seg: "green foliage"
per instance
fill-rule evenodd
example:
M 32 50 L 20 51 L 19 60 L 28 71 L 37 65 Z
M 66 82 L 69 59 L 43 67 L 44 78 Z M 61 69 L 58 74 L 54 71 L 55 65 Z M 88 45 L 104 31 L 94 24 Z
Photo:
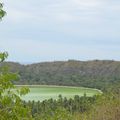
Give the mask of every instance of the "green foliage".
M 67 61 L 65 62 L 50 62 L 40 63 L 28 65 L 22 65 L 18 63 L 9 62 L 4 64 L 6 64 L 9 65 L 12 72 L 14 72 L 18 71 L 19 74 L 21 78 L 20 77 L 20 81 L 16 82 L 16 84 L 32 84 L 55 85 L 74 86 L 78 86 L 87 87 L 100 89 L 104 91 L 109 87 L 111 86 L 111 88 L 113 84 L 117 84 L 120 83 L 120 62 L 114 61 L 88 61 L 84 62 L 78 61 Z
M 4 53 L 0 53 L 0 62 L 2 62 L 8 57 L 8 53 L 6 52 L 2 52 Z
M 13 81 L 17 80 L 18 79 L 18 75 L 15 73 L 13 73 L 9 72 L 8 67 L 0 66 L 0 120 L 19 120 L 24 119 L 28 120 L 32 119 L 31 114 L 30 116 L 30 111 L 29 107 L 24 107 L 24 105 L 20 97 L 20 96 L 24 95 L 29 92 L 29 89 L 27 88 L 16 88 L 13 83 Z M 2 62 L 7 58 L 8 54 L 6 53 L 0 53 L 0 61 Z
M 3 5 L 4 4 L 0 3 L 0 19 L 2 19 L 5 15 L 6 13 L 3 9 Z
M 41 115 L 37 114 L 35 116 L 35 120 L 73 120 L 72 115 L 65 109 L 60 107 L 58 108 L 54 111 L 52 111 L 49 113 L 42 113 Z
M 91 97 L 87 97 L 85 94 L 83 97 L 75 96 L 74 99 L 69 99 L 63 98 L 60 94 L 58 100 L 49 99 L 42 102 L 38 101 L 39 102 L 31 101 L 33 102 L 29 101 L 27 104 L 26 102 L 24 103 L 26 106 L 30 106 L 32 110 L 32 114 L 35 119 L 36 120 L 104 120 L 119 120 L 120 116 L 120 91 L 115 94 L 114 91 L 110 91 L 110 93 L 106 93 L 104 94 Z
M 58 119 L 63 120 L 73 120 L 73 119 L 72 115 L 76 113 L 77 112 L 83 114 L 81 113 L 87 112 L 91 109 L 93 104 L 95 103 L 96 99 L 99 96 L 90 97 L 84 96 L 82 97 L 76 96 L 72 99 L 63 98 L 60 94 L 59 96 L 59 99 L 57 100 L 52 99 L 52 98 L 48 100 L 46 100 L 42 102 L 39 101 L 37 102 L 34 101 L 24 102 L 25 105 L 31 107 L 32 112 L 32 116 L 38 120 L 60 120 Z

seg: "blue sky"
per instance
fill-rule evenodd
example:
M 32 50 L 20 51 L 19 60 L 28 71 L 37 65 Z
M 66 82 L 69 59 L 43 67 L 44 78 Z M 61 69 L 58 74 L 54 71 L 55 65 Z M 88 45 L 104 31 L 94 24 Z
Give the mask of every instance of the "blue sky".
M 22 63 L 27 62 L 55 61 L 73 59 L 81 60 L 104 59 L 109 59 L 120 60 L 120 53 L 119 55 L 120 47 L 120 0 L 27 0 L 23 1 L 19 0 L 4 0 L 4 5 L 7 12 L 7 16 L 0 23 L 0 51 L 9 51 L 9 56 L 8 60 L 22 62 Z

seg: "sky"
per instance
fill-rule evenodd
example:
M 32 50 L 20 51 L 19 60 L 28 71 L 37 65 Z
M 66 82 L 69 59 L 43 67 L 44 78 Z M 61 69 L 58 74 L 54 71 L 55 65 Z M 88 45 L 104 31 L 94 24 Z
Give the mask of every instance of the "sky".
M 96 59 L 105 60 L 120 60 L 120 4 L 120 0 L 27 0 L 23 1 L 19 0 L 4 0 L 4 9 L 6 10 L 7 14 L 0 23 L 0 51 L 7 51 L 9 54 L 8 61 L 14 61 L 24 63 L 31 62 L 29 63 L 48 61 L 58 61 L 71 59 L 78 60 L 92 60 Z

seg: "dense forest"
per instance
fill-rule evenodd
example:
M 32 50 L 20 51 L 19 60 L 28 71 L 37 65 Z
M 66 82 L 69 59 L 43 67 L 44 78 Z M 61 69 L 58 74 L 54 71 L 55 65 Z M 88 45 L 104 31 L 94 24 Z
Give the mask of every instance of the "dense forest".
M 24 101 L 23 103 L 25 107 L 29 106 L 31 110 L 31 113 L 34 119 L 37 120 L 119 120 L 120 116 L 120 100 L 119 95 L 114 93 L 113 95 L 108 93 L 106 94 L 101 95 L 103 96 L 98 96 L 88 97 L 84 95 L 83 97 L 75 96 L 74 99 L 69 99 L 63 98 L 60 95 L 58 100 L 53 100 L 52 98 L 48 100 L 46 100 L 42 102 L 38 101 L 39 102 L 32 101 L 26 102 Z
M 5 65 L 9 66 L 11 71 L 13 72 L 17 72 L 20 76 L 20 81 L 19 81 L 15 84 L 34 84 L 53 85 L 58 85 L 73 86 L 77 86 L 97 88 L 103 90 L 109 86 L 109 87 L 113 85 L 114 84 L 118 84 L 120 81 L 120 62 L 118 61 L 106 60 L 82 61 L 69 60 L 67 61 L 49 62 L 38 63 L 34 64 L 26 65 L 22 65 L 18 63 L 12 62 L 7 62 L 1 65 Z
M 81 62 L 76 61 L 59 62 L 47 63 L 43 63 L 28 65 L 21 65 L 17 63 L 6 62 L 2 62 L 7 58 L 8 54 L 6 53 L 1 53 L 0 56 L 0 62 L 1 60 L 0 69 L 0 83 L 1 87 L 0 94 L 0 119 L 3 120 L 23 120 L 21 119 L 30 120 L 119 120 L 120 116 L 120 93 L 119 70 L 119 62 L 109 61 L 98 61 L 82 62 L 83 64 L 81 65 Z M 22 84 L 23 78 L 22 80 L 23 75 L 25 75 L 29 67 L 30 67 L 35 70 L 35 68 L 40 68 L 39 65 L 43 64 L 42 68 L 47 75 L 48 71 L 53 72 L 52 66 L 54 68 L 54 72 L 59 73 L 54 67 L 55 66 L 57 66 L 56 63 L 64 63 L 64 66 L 61 71 L 60 74 L 65 76 L 64 72 L 62 70 L 66 71 L 66 75 L 71 75 L 70 73 L 74 73 L 73 75 L 75 75 L 79 73 L 81 66 L 85 69 L 83 69 L 83 70 L 90 74 L 86 75 L 86 79 L 89 75 L 90 79 L 84 85 L 80 84 L 76 86 L 84 86 L 91 83 L 91 82 L 95 83 L 97 85 L 102 89 L 104 88 L 103 94 L 97 95 L 96 95 L 89 97 L 85 94 L 81 97 L 77 95 L 72 99 L 68 99 L 65 97 L 63 98 L 60 94 L 57 100 L 50 98 L 52 99 L 41 101 L 43 102 L 37 101 L 22 101 L 21 97 L 29 92 L 29 89 L 24 87 L 20 88 L 20 89 L 14 86 L 14 83 L 19 84 L 17 83 Z M 97 78 L 101 77 L 102 76 L 104 77 L 103 81 L 98 82 L 101 79 L 96 79 L 96 83 L 95 81 L 93 82 L 91 78 Z M 20 78 L 20 82 L 13 82 Z M 112 78 L 116 77 L 116 79 L 112 79 L 112 81 L 111 82 L 110 75 Z M 69 82 L 69 80 L 67 85 L 73 85 Z M 35 79 L 30 79 L 32 80 L 33 84 L 36 84 L 33 81 Z M 108 85 L 104 85 L 105 82 L 106 80 Z M 78 69 L 75 72 L 75 68 L 80 68 Z M 95 71 L 91 74 L 91 70 Z M 32 72 L 28 74 L 32 76 Z M 105 71 L 103 73 L 101 69 Z M 29 81 L 25 82 L 29 84 Z M 59 69 L 60 67 L 61 64 L 59 64 Z M 21 75 L 21 73 L 22 69 L 23 71 Z M 70 82 L 72 80 L 74 79 L 70 79 Z M 103 88 L 102 85 L 103 85 L 105 86 Z M 91 86 L 89 87 L 93 87 L 95 86 Z M 52 81 L 51 83 L 48 84 L 52 84 Z M 60 84 L 55 83 L 58 85 Z M 90 63 L 88 64 L 85 63 Z M 33 74 L 35 73 L 34 71 Z M 67 84 L 62 84 L 65 85 Z

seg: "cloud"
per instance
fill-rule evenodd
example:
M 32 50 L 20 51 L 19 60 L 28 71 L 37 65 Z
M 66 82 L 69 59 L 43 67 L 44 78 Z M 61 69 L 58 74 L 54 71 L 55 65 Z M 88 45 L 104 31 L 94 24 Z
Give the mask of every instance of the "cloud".
M 120 15 L 119 17 L 120 9 L 120 1 L 116 0 L 112 1 L 113 0 L 54 0 L 56 1 L 50 0 L 26 0 L 22 2 L 19 0 L 4 0 L 5 8 L 7 12 L 7 16 L 4 19 L 0 25 L 1 29 L 0 30 L 0 50 L 5 50 L 9 51 L 11 55 L 10 59 L 16 60 L 15 55 L 20 61 L 24 61 L 23 57 L 27 60 L 30 59 L 34 61 L 37 60 L 43 59 L 45 60 L 53 58 L 59 59 L 68 58 L 80 58 L 80 55 L 83 59 L 86 58 L 117 58 L 118 54 L 116 51 L 119 51 L 120 39 L 119 29 L 120 27 Z M 36 56 L 43 56 L 39 57 Z
M 43 22 L 47 21 L 48 19 L 52 21 L 52 20 L 58 22 L 56 21 L 60 22 L 67 21 L 71 21 L 75 22 L 75 18 L 77 20 L 79 16 L 74 14 L 77 12 L 75 11 L 79 11 L 79 13 L 88 12 L 89 15 L 90 9 L 91 8 L 97 6 L 99 2 L 98 2 L 95 0 L 90 0 L 92 1 L 86 0 L 69 0 L 63 1 L 58 0 L 53 2 L 54 1 L 47 1 L 49 0 L 41 1 L 43 0 L 38 1 L 38 0 L 33 1 L 29 0 L 29 1 L 27 0 L 22 3 L 20 2 L 22 1 L 17 1 L 17 2 L 14 0 L 13 1 L 12 3 L 11 0 L 8 0 L 4 3 L 6 3 L 6 8 L 8 11 L 8 16 L 9 20 L 14 21 L 22 22 L 26 20 L 27 21 L 38 20 L 38 21 Z M 85 11 L 80 11 L 85 9 L 87 8 L 87 10 Z M 41 20 L 43 20 L 43 21 L 39 21 Z
M 2 45 L 1 43 L 0 47 L 4 49 L 1 49 L 3 52 L 4 50 L 9 52 L 10 56 L 8 60 L 12 60 L 22 62 L 27 61 L 25 62 L 29 62 L 36 61 L 34 62 L 45 61 L 61 60 L 74 59 L 78 59 L 82 60 L 91 59 L 112 59 L 114 55 L 114 58 L 119 58 L 118 52 L 116 51 L 119 51 L 119 46 L 115 46 L 111 45 L 108 46 L 95 44 L 81 44 L 69 43 L 57 42 L 48 42 L 28 40 L 20 39 L 18 40 L 11 40 L 1 41 Z M 7 43 L 9 44 L 6 44 Z
M 73 3 L 74 4 L 80 7 L 82 7 L 82 9 L 85 9 L 91 7 L 95 7 L 100 6 L 100 2 L 101 4 L 100 0 L 71 0 Z
M 92 24 L 103 19 L 105 18 L 109 19 L 105 16 L 109 16 L 109 10 L 110 12 L 114 13 L 113 12 L 111 9 L 115 8 L 117 10 L 120 8 L 118 4 L 116 8 L 116 4 L 111 5 L 111 4 L 108 6 L 112 6 L 112 8 L 107 6 L 108 2 L 101 0 L 64 0 L 66 1 L 61 0 L 51 1 L 47 0 L 41 1 L 43 0 L 34 0 L 36 1 L 29 0 L 29 1 L 27 0 L 22 3 L 20 2 L 22 1 L 17 1 L 13 0 L 13 2 L 10 1 L 12 0 L 8 0 L 4 3 L 6 3 L 6 7 L 8 11 L 8 18 L 5 18 L 14 22 L 28 23 L 27 22 L 30 24 L 31 22 L 33 24 L 37 23 L 42 24 L 46 23 L 51 22 L 59 24 L 66 24 L 67 22 L 72 23 L 74 24 L 75 22 L 83 24 L 84 23 L 91 23 L 93 20 L 93 23 Z
M 9 12 L 7 13 L 6 20 L 10 22 L 15 23 L 16 22 L 17 23 L 24 22 L 26 20 L 30 20 L 34 18 L 33 14 L 32 14 L 22 11 L 15 9 L 8 9 Z

